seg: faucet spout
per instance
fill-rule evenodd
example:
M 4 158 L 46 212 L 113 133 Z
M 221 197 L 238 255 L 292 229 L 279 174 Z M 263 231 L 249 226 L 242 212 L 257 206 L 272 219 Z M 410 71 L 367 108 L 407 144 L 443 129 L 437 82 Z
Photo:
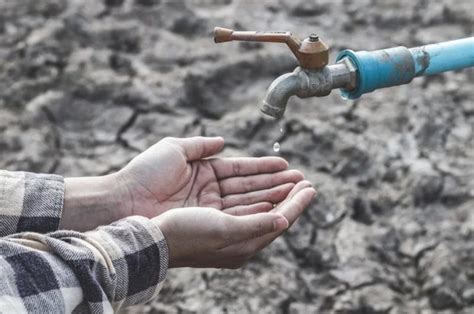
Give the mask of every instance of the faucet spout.
M 296 72 L 287 73 L 282 75 L 273 81 L 267 91 L 264 99 L 260 108 L 262 112 L 275 118 L 279 119 L 283 117 L 286 107 L 288 101 L 290 97 L 297 94 L 302 87 L 302 79 L 300 75 Z
M 353 89 L 356 83 L 356 69 L 347 58 L 336 64 L 324 67 L 320 69 L 304 69 L 298 66 L 293 72 L 282 75 L 273 81 L 267 91 L 260 110 L 264 113 L 278 119 L 283 117 L 286 107 L 288 101 L 291 96 L 295 95 L 301 98 L 306 98 L 315 96 L 320 97 L 329 95 L 331 90 L 337 88 L 345 88 L 349 90 Z

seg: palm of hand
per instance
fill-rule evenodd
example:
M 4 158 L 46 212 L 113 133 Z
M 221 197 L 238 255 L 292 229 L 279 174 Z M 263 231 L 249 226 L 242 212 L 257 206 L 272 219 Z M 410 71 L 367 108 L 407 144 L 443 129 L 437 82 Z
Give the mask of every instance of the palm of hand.
M 138 156 L 123 169 L 132 201 L 132 213 L 149 217 L 154 217 L 172 208 L 193 206 L 206 207 L 211 207 L 238 215 L 267 211 L 271 209 L 273 204 L 283 200 L 296 182 L 302 180 L 303 176 L 299 171 L 292 170 L 282 171 L 287 168 L 287 164 L 283 159 L 274 157 L 256 158 L 226 158 L 202 159 L 216 153 L 222 149 L 223 140 L 219 138 L 199 138 L 182 139 L 165 139 Z M 272 175 L 268 173 L 279 172 Z

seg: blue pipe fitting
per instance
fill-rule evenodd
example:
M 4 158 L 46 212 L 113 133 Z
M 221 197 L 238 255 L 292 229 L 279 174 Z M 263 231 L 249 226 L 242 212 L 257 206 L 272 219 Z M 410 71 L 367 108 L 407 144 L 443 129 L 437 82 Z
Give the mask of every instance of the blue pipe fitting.
M 338 55 L 337 60 L 347 57 L 351 60 L 357 69 L 357 86 L 354 90 L 349 91 L 342 89 L 343 98 L 355 99 L 359 98 L 362 94 L 368 93 L 380 88 L 409 83 L 413 79 L 415 72 L 415 66 L 412 55 L 408 49 L 404 47 L 395 47 L 392 48 L 374 51 L 361 51 L 355 52 L 351 50 L 344 50 Z
M 350 90 L 341 89 L 342 97 L 350 99 L 357 99 L 363 94 L 371 92 L 376 89 L 410 83 L 413 78 L 424 75 L 431 75 L 441 73 L 447 71 L 452 71 L 474 66 L 474 37 L 428 45 L 409 49 L 405 47 L 397 47 L 373 51 L 361 51 L 355 52 L 351 50 L 347 50 L 341 51 L 337 57 L 337 61 L 347 57 L 350 59 L 356 68 L 357 78 L 356 88 Z

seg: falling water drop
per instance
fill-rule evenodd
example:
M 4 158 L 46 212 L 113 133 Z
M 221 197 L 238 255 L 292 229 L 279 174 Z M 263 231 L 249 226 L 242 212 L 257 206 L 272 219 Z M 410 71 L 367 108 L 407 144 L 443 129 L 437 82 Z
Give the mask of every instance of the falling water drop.
M 278 127 L 280 134 L 277 138 L 273 146 L 273 151 L 277 153 L 279 152 L 281 147 L 279 142 L 277 141 L 282 138 L 283 131 L 284 127 L 284 125 L 283 121 L 278 121 L 277 127 Z
M 332 222 L 334 219 L 335 218 L 333 214 L 329 212 L 330 213 L 327 213 L 325 217 L 327 223 L 328 222 Z
M 280 144 L 277 142 L 275 142 L 273 146 L 274 153 L 275 152 L 279 152 L 280 150 Z

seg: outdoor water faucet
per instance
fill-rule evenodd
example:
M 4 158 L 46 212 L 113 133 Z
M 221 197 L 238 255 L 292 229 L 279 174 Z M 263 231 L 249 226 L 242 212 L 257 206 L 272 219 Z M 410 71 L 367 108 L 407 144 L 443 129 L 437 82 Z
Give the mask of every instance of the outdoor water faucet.
M 235 31 L 228 29 L 216 27 L 214 31 L 214 42 L 219 43 L 230 41 L 252 41 L 286 43 L 295 56 L 299 65 L 294 71 L 283 75 L 274 80 L 268 89 L 260 109 L 263 113 L 278 118 L 283 117 L 289 98 L 294 95 L 302 98 L 327 96 L 334 88 L 339 88 L 344 98 L 349 99 L 358 99 L 362 94 L 371 92 L 377 89 L 410 83 L 412 79 L 419 76 L 436 74 L 447 71 L 452 71 L 474 66 L 474 37 L 461 39 L 418 47 L 408 49 L 402 46 L 372 51 L 360 51 L 344 50 L 340 52 L 334 65 L 328 65 L 328 46 L 314 33 L 302 41 L 296 38 L 289 32 L 269 32 Z
M 248 41 L 269 42 L 286 43 L 298 61 L 299 65 L 292 73 L 285 74 L 279 77 L 270 85 L 260 108 L 263 113 L 278 118 L 283 117 L 289 97 L 295 95 L 302 98 L 318 96 L 326 96 L 335 88 L 344 88 L 351 89 L 355 87 L 356 69 L 348 60 L 344 60 L 335 65 L 327 66 L 329 59 L 329 48 L 316 34 L 312 34 L 302 41 L 295 37 L 289 32 L 267 32 L 235 31 L 228 29 L 216 27 L 214 31 L 214 39 L 216 43 L 232 41 Z

